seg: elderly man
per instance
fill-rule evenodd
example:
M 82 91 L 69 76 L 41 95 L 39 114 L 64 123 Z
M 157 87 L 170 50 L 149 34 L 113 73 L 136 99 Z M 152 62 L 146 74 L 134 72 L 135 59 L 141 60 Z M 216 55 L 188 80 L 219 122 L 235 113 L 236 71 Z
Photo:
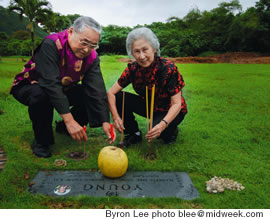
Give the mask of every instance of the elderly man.
M 106 90 L 100 68 L 100 61 L 96 51 L 100 37 L 101 31 L 101 26 L 93 19 L 89 17 L 79 17 L 69 29 L 62 32 L 47 36 L 35 51 L 34 55 L 24 67 L 23 71 L 16 76 L 11 89 L 11 94 L 21 103 L 28 106 L 29 116 L 31 120 L 35 138 L 31 146 L 33 152 L 36 156 L 46 158 L 51 156 L 49 145 L 54 144 L 54 138 L 52 129 L 53 113 L 54 107 L 61 116 L 63 121 L 57 124 L 56 131 L 62 132 L 66 131 L 71 135 L 73 139 L 80 142 L 87 140 L 87 136 L 84 131 L 83 126 L 89 123 L 90 127 L 102 127 L 107 137 L 113 142 L 115 138 L 111 140 L 109 118 L 109 114 Z

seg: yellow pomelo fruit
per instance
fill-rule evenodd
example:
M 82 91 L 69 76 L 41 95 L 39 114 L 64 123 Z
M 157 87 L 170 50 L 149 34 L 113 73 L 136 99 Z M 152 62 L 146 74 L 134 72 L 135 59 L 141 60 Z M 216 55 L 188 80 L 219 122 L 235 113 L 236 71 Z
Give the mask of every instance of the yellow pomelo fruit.
M 126 153 L 120 148 L 113 146 L 105 146 L 100 152 L 98 158 L 98 167 L 105 177 L 116 178 L 123 176 L 126 172 L 128 167 L 128 159 Z

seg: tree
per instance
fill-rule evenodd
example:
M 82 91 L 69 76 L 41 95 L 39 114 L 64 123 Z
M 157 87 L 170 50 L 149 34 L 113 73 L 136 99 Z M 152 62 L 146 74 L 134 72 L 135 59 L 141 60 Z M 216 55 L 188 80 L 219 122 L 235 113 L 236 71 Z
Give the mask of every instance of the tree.
M 225 2 L 220 3 L 218 7 L 213 9 L 210 11 L 204 11 L 201 15 L 199 22 L 197 22 L 197 26 L 191 28 L 194 29 L 198 32 L 199 31 L 202 39 L 206 41 L 202 44 L 210 51 L 218 51 L 223 52 L 227 50 L 225 46 L 228 36 L 230 27 L 234 20 L 236 11 L 240 12 L 242 10 L 242 6 L 240 5 L 238 0 L 233 0 L 229 3 Z
M 69 15 L 65 16 L 71 21 L 71 24 L 73 24 L 75 20 L 81 16 L 82 15 L 76 14 L 72 14 L 74 15 Z
M 228 14 L 229 12 L 232 13 L 236 11 L 240 12 L 242 11 L 242 7 L 239 2 L 239 0 L 232 0 L 231 2 L 227 3 L 228 2 L 223 2 L 219 4 L 219 8 L 227 11 Z
M 18 13 L 21 19 L 25 16 L 29 19 L 29 26 L 28 26 L 31 31 L 32 49 L 32 54 L 33 56 L 34 48 L 34 25 L 44 22 L 45 13 L 46 14 L 51 14 L 51 5 L 48 1 L 44 0 L 11 0 L 8 8 L 10 12 L 14 11 Z
M 0 57 L 3 56 L 9 55 L 8 54 L 8 42 L 2 41 L 0 41 Z
M 199 23 L 202 16 L 200 10 L 197 8 L 193 8 L 195 9 L 190 10 L 188 14 L 183 18 L 183 21 L 188 25 L 186 26 L 191 26 L 191 25 L 193 26 L 198 24 L 196 23 Z
M 171 17 L 167 19 L 167 23 L 166 24 L 167 28 L 172 29 L 183 29 L 187 28 L 186 23 L 183 21 L 184 20 L 177 17 L 173 16 L 174 17 Z
M 257 40 L 253 40 L 258 38 L 258 32 L 259 22 L 260 24 L 259 18 L 254 7 L 250 7 L 252 8 L 247 9 L 245 13 L 240 14 L 234 18 L 234 19 L 228 30 L 227 41 L 226 39 L 225 46 L 227 49 L 232 51 L 232 47 L 235 51 L 258 51 L 260 42 Z
M 9 39 L 8 35 L 4 32 L 0 32 L 0 57 L 6 55 L 8 55 L 8 39 Z
M 125 45 L 126 41 L 126 38 L 131 28 L 127 27 L 122 27 L 115 25 L 107 25 L 109 26 L 103 28 L 103 30 L 101 38 L 99 52 L 102 53 L 124 54 L 126 54 L 126 49 Z
M 8 36 L 5 32 L 0 32 L 0 41 L 4 41 L 8 40 L 9 37 Z
M 12 38 L 19 40 L 25 40 L 30 38 L 30 33 L 28 31 L 24 30 L 19 30 L 17 31 L 12 34 Z
M 258 41 L 260 41 L 260 47 L 263 52 L 269 52 L 270 48 L 270 0 L 261 0 L 257 2 L 256 3 L 255 7 L 258 14 L 258 16 L 260 20 L 259 28 Z
M 8 45 L 8 49 L 10 54 L 19 55 L 21 52 L 21 42 L 18 40 L 13 40 L 11 41 L 10 41 Z
M 28 40 L 26 40 L 22 41 L 21 48 L 21 55 L 28 56 L 32 55 L 31 54 L 31 48 L 30 50 L 32 43 L 30 39 Z
M 71 25 L 72 24 L 70 18 L 67 16 L 63 16 L 59 13 L 54 13 L 54 12 L 48 16 L 46 17 L 48 18 L 44 18 L 45 22 L 43 22 L 43 29 L 47 32 L 49 33 L 54 32 L 59 32 L 63 30 L 68 29 Z

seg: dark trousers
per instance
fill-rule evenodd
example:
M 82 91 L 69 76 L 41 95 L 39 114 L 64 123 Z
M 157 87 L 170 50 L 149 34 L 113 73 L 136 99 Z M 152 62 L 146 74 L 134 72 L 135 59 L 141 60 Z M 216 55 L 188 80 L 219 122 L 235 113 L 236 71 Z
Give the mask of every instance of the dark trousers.
M 134 113 L 135 113 L 141 116 L 146 117 L 146 102 L 140 96 L 125 92 L 125 97 L 124 116 L 124 120 L 125 134 L 132 134 L 139 131 L 138 123 L 135 119 Z M 176 117 L 163 132 L 162 132 L 160 137 L 163 139 L 167 138 L 169 136 L 173 133 L 175 133 L 175 129 L 177 129 L 177 127 L 183 120 L 185 116 L 185 114 L 183 114 L 180 110 L 180 112 Z M 120 92 L 116 94 L 116 104 L 119 115 L 122 116 L 122 110 L 123 92 Z M 167 112 L 154 112 L 153 115 L 153 127 L 156 125 L 166 116 Z M 150 110 L 150 99 L 148 104 L 149 112 Z M 149 113 L 149 120 L 150 118 L 150 112 Z
M 24 85 L 19 85 L 13 88 L 11 93 L 13 94 L 14 98 L 24 105 L 28 106 L 28 111 L 30 119 L 32 122 L 32 126 L 34 133 L 35 140 L 39 144 L 45 145 L 49 145 L 54 144 L 54 139 L 52 127 L 53 116 L 53 112 L 54 108 L 51 103 L 49 97 L 42 87 L 37 84 L 22 84 Z M 73 85 L 67 92 L 66 90 L 66 95 L 69 101 L 71 107 L 71 112 L 75 120 L 81 125 L 87 125 L 88 121 L 85 107 L 81 98 L 83 90 L 81 85 Z

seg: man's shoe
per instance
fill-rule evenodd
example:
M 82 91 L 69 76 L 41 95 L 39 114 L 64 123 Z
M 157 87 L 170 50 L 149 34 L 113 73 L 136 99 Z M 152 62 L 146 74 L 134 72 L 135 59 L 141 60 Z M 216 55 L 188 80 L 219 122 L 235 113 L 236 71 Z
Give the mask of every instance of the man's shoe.
M 40 157 L 47 158 L 52 156 L 51 152 L 49 150 L 49 146 L 47 145 L 43 145 L 36 143 L 35 139 L 31 146 L 32 152 L 38 157 Z
M 66 126 L 64 122 L 65 121 L 55 121 L 56 126 L 55 131 L 60 134 L 64 134 L 69 135 L 68 130 L 67 132 Z
M 168 136 L 167 137 L 163 139 L 165 144 L 166 144 L 170 145 L 175 143 L 178 135 L 178 129 L 176 126 L 176 128 L 173 132 L 173 133 Z
M 136 133 L 126 135 L 123 141 L 123 146 L 127 147 L 133 144 L 140 143 L 142 140 L 142 134 L 140 130 L 138 135 L 137 133 L 136 135 Z M 121 143 L 118 144 L 121 146 Z

